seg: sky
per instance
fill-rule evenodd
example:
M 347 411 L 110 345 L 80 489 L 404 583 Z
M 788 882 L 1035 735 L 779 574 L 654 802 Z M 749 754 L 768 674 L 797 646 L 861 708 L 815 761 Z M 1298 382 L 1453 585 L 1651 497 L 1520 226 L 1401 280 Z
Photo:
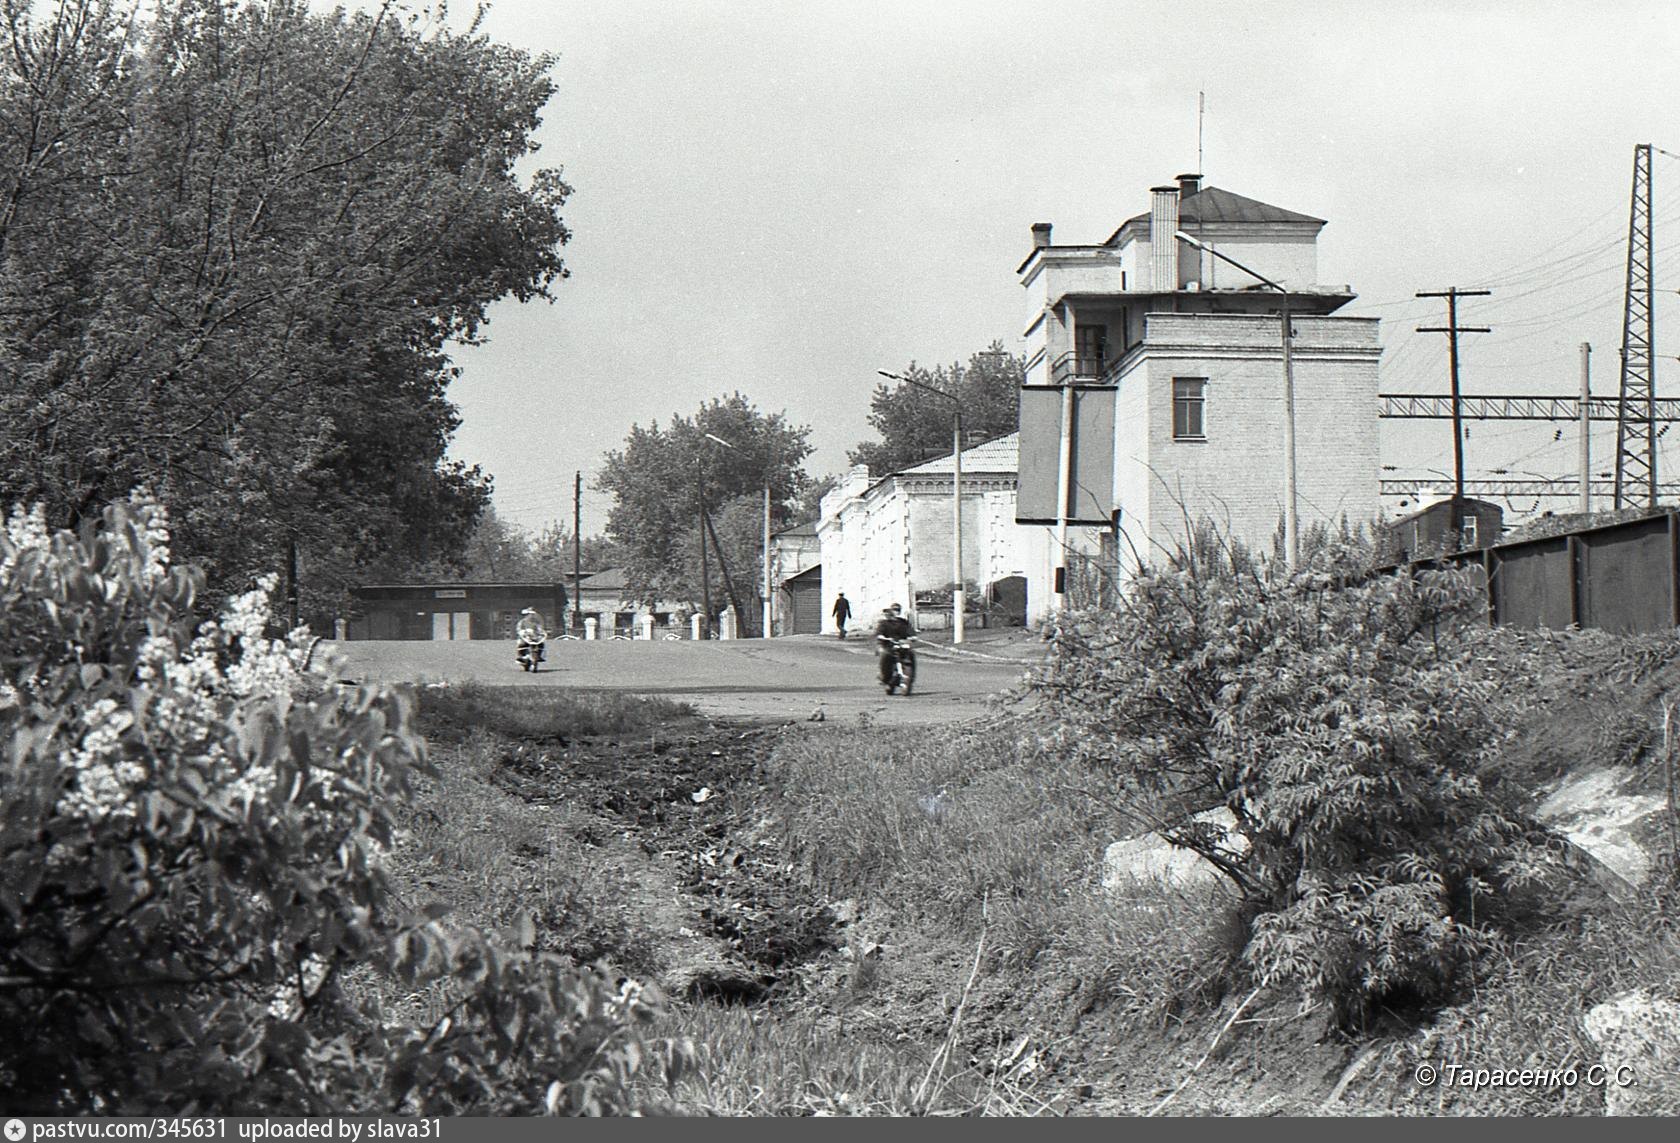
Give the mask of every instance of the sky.
M 566 208 L 570 278 L 556 285 L 554 303 L 494 305 L 485 345 L 455 350 L 462 375 L 450 391 L 464 418 L 451 453 L 494 474 L 499 514 L 530 529 L 571 518 L 573 472 L 584 471 L 584 533 L 600 531 L 611 499 L 588 484 L 635 424 L 661 423 L 734 391 L 811 429 L 813 475 L 844 471 L 847 449 L 872 435 L 866 420 L 877 371 L 963 360 L 995 339 L 1020 353 L 1026 300 L 1015 270 L 1030 249 L 1030 224 L 1052 221 L 1057 243 L 1099 242 L 1148 204 L 1148 188 L 1199 167 L 1207 183 L 1329 221 L 1319 237 L 1320 282 L 1351 285 L 1360 298 L 1341 312 L 1383 318 L 1382 392 L 1446 392 L 1446 338 L 1414 327 L 1445 324 L 1443 302 L 1414 298 L 1417 290 L 1493 288 L 1493 296 L 1461 302 L 1460 322 L 1494 329 L 1461 339 L 1466 393 L 1577 393 L 1581 342 L 1593 344 L 1594 392 L 1616 392 L 1633 145 L 1647 142 L 1680 154 L 1680 119 L 1673 113 L 1680 17 L 1670 2 L 1390 2 L 1012 3 L 942 0 L 723 3 L 719 0 L 496 0 L 482 28 L 492 39 L 553 57 L 556 86 L 530 166 L 559 166 L 575 191 Z M 1680 303 L 1680 159 L 1654 157 L 1659 393 L 1677 392 Z M 1471 477 L 1497 469 L 1569 476 L 1577 460 L 1572 426 L 1473 424 L 1465 447 Z M 1388 476 L 1451 470 L 1451 432 L 1444 421 L 1385 422 L 1381 433 Z M 1613 464 L 1614 425 L 1594 433 L 1595 471 Z M 1198 165 L 1198 92 L 1206 94 Z

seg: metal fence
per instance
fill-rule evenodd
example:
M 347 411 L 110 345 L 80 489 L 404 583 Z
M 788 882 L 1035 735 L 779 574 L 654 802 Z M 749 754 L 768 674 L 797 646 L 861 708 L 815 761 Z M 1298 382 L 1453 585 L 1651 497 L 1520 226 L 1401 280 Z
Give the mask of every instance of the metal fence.
M 1531 628 L 1562 628 L 1573 626 L 1625 633 L 1669 632 L 1680 626 L 1680 511 L 1670 510 L 1637 519 L 1455 554 L 1440 562 L 1480 567 L 1487 592 L 1492 623 Z

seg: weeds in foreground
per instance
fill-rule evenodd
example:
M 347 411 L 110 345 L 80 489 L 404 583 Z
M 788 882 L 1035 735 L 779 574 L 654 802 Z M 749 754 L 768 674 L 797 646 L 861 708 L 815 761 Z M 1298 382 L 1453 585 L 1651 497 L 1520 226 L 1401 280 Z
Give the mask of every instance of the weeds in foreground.
M 1002 960 L 1029 961 L 1050 945 L 1060 924 L 1060 903 L 1085 895 L 1084 884 L 1108 836 L 1106 811 L 1075 790 L 1088 775 L 1041 756 L 1006 721 L 953 731 L 949 728 L 887 736 L 840 729 L 794 739 L 781 746 L 769 763 L 769 775 L 787 798 L 783 821 L 787 845 L 819 889 L 836 897 L 861 896 L 978 932 L 983 903 L 989 902 L 994 953 Z
M 401 826 L 387 864 L 394 894 L 413 909 L 432 902 L 448 908 L 451 920 L 495 930 L 511 930 L 526 916 L 533 922 L 537 949 L 562 954 L 583 965 L 603 959 L 631 975 L 644 975 L 653 967 L 647 960 L 652 943 L 631 910 L 615 871 L 592 857 L 578 836 L 584 823 L 580 811 L 562 806 L 534 806 L 498 788 L 493 776 L 503 739 L 476 730 L 464 741 L 435 752 L 435 774 L 418 780 L 415 799 L 399 808 Z M 386 1006 L 426 1023 L 438 1018 L 448 1004 L 446 990 L 386 992 L 380 998 Z
M 695 716 L 692 706 L 655 697 L 569 689 L 468 684 L 416 687 L 422 728 L 433 741 L 457 739 L 477 728 L 513 739 L 552 739 L 621 735 L 645 730 Z
M 1117 836 L 1112 812 L 1089 796 L 1090 771 L 1039 753 L 1011 723 L 1000 722 L 953 732 L 949 728 L 885 738 L 841 729 L 784 743 L 769 763 L 773 778 L 787 793 L 785 828 L 789 845 L 818 887 L 836 897 L 855 896 L 971 934 L 978 933 L 985 918 L 989 965 L 1051 974 L 1057 981 L 1077 981 L 1071 1000 L 1079 1011 L 1113 1010 L 1128 1018 L 1156 1021 L 1218 1005 L 1242 948 L 1243 932 L 1232 897 L 1214 886 L 1189 891 L 1145 881 L 1111 893 L 1097 886 L 1105 846 Z
M 1420 1088 L 1411 1078 L 1419 1063 L 1477 1068 L 1587 1068 L 1600 1060 L 1599 1048 L 1586 1036 L 1582 1019 L 1592 1007 L 1625 991 L 1643 988 L 1661 997 L 1680 998 L 1680 886 L 1668 883 L 1649 888 L 1630 901 L 1608 903 L 1518 942 L 1478 984 L 1471 1000 L 1441 1011 L 1428 1029 L 1390 1050 L 1354 1094 L 1405 1112 L 1439 1112 L 1481 1115 L 1518 1114 L 1600 1114 L 1604 1089 L 1584 1083 L 1550 1088 Z M 1680 1086 L 1675 1086 L 1670 1114 L 1680 1113 Z
M 840 1037 L 824 1021 L 705 1002 L 676 1009 L 661 1034 L 685 1036 L 698 1045 L 698 1066 L 677 1085 L 674 1098 L 686 1109 L 719 1116 L 863 1116 L 1036 1115 L 1052 1108 L 998 1069 L 969 1065 L 941 1071 L 925 1052 Z

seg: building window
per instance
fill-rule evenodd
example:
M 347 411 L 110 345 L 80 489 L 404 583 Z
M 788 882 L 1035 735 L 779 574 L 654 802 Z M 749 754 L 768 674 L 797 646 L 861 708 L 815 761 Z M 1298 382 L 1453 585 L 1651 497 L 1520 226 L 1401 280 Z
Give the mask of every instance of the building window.
M 1173 379 L 1173 436 L 1175 440 L 1205 440 L 1206 379 Z
M 1478 547 L 1478 532 L 1477 528 L 1478 520 L 1474 515 L 1467 515 L 1462 518 L 1460 533 L 1461 547 L 1468 549 L 1474 549 Z

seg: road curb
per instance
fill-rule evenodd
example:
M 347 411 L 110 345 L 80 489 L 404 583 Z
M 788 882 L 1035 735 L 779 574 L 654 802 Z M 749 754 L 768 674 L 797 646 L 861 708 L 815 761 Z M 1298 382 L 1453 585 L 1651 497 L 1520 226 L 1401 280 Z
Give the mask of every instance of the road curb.
M 1038 657 L 1025 658 L 1021 657 L 994 655 L 944 644 L 934 643 L 918 638 L 912 638 L 913 642 L 927 648 L 936 658 L 940 655 L 949 655 L 973 658 L 1002 663 L 1017 663 L 1025 666 L 1038 662 Z

